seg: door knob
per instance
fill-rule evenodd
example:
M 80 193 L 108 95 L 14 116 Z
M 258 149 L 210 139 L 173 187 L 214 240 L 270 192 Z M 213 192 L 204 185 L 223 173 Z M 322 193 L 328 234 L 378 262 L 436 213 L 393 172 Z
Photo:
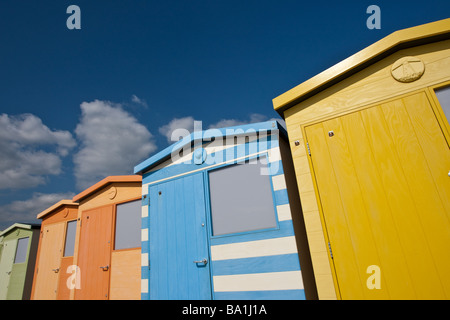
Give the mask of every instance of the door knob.
M 57 269 L 52 269 L 53 272 L 58 273 L 59 272 L 59 268 L 55 268 Z
M 109 267 L 109 265 L 105 265 L 107 266 L 102 266 L 98 267 L 100 268 L 104 271 L 108 271 Z
M 206 265 L 208 261 L 205 257 L 203 260 L 199 261 L 192 261 L 197 264 L 202 263 L 205 265 Z

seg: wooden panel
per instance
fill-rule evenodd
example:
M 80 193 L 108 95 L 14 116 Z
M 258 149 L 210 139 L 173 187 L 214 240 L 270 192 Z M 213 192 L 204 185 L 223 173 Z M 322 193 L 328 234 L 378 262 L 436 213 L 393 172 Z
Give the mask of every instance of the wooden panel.
M 76 289 L 75 296 L 75 300 L 101 300 L 109 298 L 109 282 L 111 262 L 111 241 L 113 217 L 113 206 L 109 205 L 82 212 L 80 241 L 78 255 L 78 264 L 81 274 L 81 289 Z
M 68 285 L 67 286 L 67 282 L 69 278 L 72 274 L 71 272 L 67 272 L 69 265 L 70 267 L 73 263 L 73 257 L 62 257 L 61 262 L 59 279 L 58 284 L 58 292 L 57 299 L 60 300 L 69 300 L 70 298 L 70 289 Z
M 116 251 L 112 252 L 111 265 L 110 298 L 112 300 L 140 300 L 141 288 L 141 248 L 137 249 Z
M 330 240 L 340 293 L 343 299 L 372 299 L 377 298 L 412 299 L 449 299 L 450 261 L 445 245 L 450 241 L 450 229 L 448 204 L 450 185 L 447 174 L 450 163 L 450 151 L 426 96 L 423 92 L 308 127 L 306 131 L 311 150 L 313 165 L 328 234 Z M 381 289 L 371 289 L 366 286 L 367 268 L 372 265 L 380 266 L 381 274 Z
M 151 299 L 211 299 L 210 270 L 210 264 L 194 263 L 203 259 L 209 260 L 208 249 L 203 177 L 203 173 L 199 173 L 149 187 L 150 207 L 149 243 L 150 247 L 150 286 L 149 290 Z
M 17 245 L 17 238 L 12 240 L 4 241 L 3 245 L 2 254 L 0 258 L 0 300 L 5 300 L 7 297 L 8 288 L 14 259 L 15 254 Z
M 24 287 L 25 283 L 25 279 L 27 266 L 27 262 L 20 263 L 14 264 L 13 263 L 11 275 L 8 287 L 7 300 L 22 300 Z
M 132 199 L 136 199 L 141 197 L 141 190 L 142 184 L 137 182 L 116 182 L 107 185 L 96 191 L 87 197 L 80 200 L 79 210 L 83 211 L 99 207 L 104 205 L 121 202 L 128 201 Z
M 47 224 L 51 224 L 64 221 L 77 219 L 77 214 L 78 210 L 76 206 L 65 206 L 59 208 L 46 216 L 42 223 L 43 226 Z
M 34 299 L 39 300 L 55 300 L 57 296 L 58 279 L 59 277 L 61 259 L 63 247 L 64 239 L 65 223 L 57 223 L 55 224 L 51 224 L 44 227 L 41 232 L 40 245 L 40 249 L 36 273 L 36 277 L 34 287 Z

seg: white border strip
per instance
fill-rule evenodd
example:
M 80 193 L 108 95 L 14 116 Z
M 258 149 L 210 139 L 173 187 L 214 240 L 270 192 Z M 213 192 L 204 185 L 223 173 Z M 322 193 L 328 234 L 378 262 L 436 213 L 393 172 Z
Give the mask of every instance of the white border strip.
M 257 291 L 280 290 L 289 290 L 302 289 L 304 288 L 302 278 L 301 271 L 287 271 L 285 272 L 277 272 L 263 273 L 247 274 L 233 275 L 215 276 L 213 277 L 214 289 L 215 292 L 240 291 Z
M 295 235 L 287 237 L 268 239 L 253 241 L 242 242 L 226 244 L 211 246 L 211 260 L 215 261 L 219 260 L 234 259 L 266 256 L 296 253 L 298 253 L 295 239 Z

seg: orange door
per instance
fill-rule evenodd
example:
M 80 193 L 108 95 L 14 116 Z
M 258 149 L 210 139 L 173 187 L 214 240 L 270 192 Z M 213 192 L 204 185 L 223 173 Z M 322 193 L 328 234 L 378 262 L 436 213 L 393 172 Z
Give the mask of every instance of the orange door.
M 109 299 L 109 283 L 110 271 L 112 226 L 113 216 L 113 206 L 106 206 L 89 210 L 82 212 L 82 218 L 80 240 L 78 258 L 78 264 L 81 277 L 81 288 L 76 291 L 75 298 L 78 300 L 104 300 Z
M 60 272 L 62 272 L 61 267 L 61 260 L 64 236 L 64 230 L 65 224 L 63 222 L 45 226 L 41 234 L 41 243 L 36 282 L 35 287 L 34 296 L 33 298 L 37 300 L 56 300 L 58 287 L 58 280 Z

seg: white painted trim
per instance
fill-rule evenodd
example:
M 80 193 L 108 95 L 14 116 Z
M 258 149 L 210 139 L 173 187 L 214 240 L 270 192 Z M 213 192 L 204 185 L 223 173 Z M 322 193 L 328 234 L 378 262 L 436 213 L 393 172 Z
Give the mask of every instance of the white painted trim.
M 155 181 L 150 182 L 143 185 L 143 192 L 144 190 L 144 186 L 146 190 L 148 190 L 148 186 L 169 180 L 197 172 L 198 172 L 220 166 L 221 166 L 228 163 L 240 162 L 239 161 L 247 158 L 256 156 L 262 154 L 269 153 L 273 149 L 279 149 L 279 147 L 274 147 L 274 148 L 266 150 L 251 154 L 245 155 L 245 156 L 232 159 L 216 164 L 214 164 L 210 166 L 201 168 L 187 172 L 184 172 L 177 175 L 172 176 Z
M 211 246 L 211 260 L 215 261 L 219 260 L 234 259 L 254 257 L 277 255 L 285 254 L 298 253 L 295 239 L 295 235 L 287 237 L 268 239 L 253 241 L 242 242 L 218 245 Z
M 257 291 L 280 290 L 289 290 L 302 289 L 304 288 L 302 278 L 301 271 L 288 271 L 284 272 L 277 272 L 263 273 L 247 274 L 215 276 L 213 276 L 214 290 L 216 292 L 239 291 Z
M 142 253 L 141 256 L 141 266 L 146 267 L 144 266 L 148 266 L 148 253 Z
M 143 218 L 148 217 L 148 205 L 144 206 L 142 206 L 141 209 L 141 217 Z
M 141 279 L 141 293 L 148 293 L 148 279 Z
M 281 221 L 292 220 L 292 217 L 289 204 L 285 204 L 283 205 L 279 205 L 276 207 L 277 211 L 278 220 Z
M 286 185 L 285 178 L 284 174 L 279 174 L 281 175 L 272 176 L 272 178 L 273 190 L 276 191 L 284 189 L 287 189 Z
M 141 229 L 141 241 L 144 241 L 142 242 L 148 241 L 148 228 L 144 228 L 146 229 Z

